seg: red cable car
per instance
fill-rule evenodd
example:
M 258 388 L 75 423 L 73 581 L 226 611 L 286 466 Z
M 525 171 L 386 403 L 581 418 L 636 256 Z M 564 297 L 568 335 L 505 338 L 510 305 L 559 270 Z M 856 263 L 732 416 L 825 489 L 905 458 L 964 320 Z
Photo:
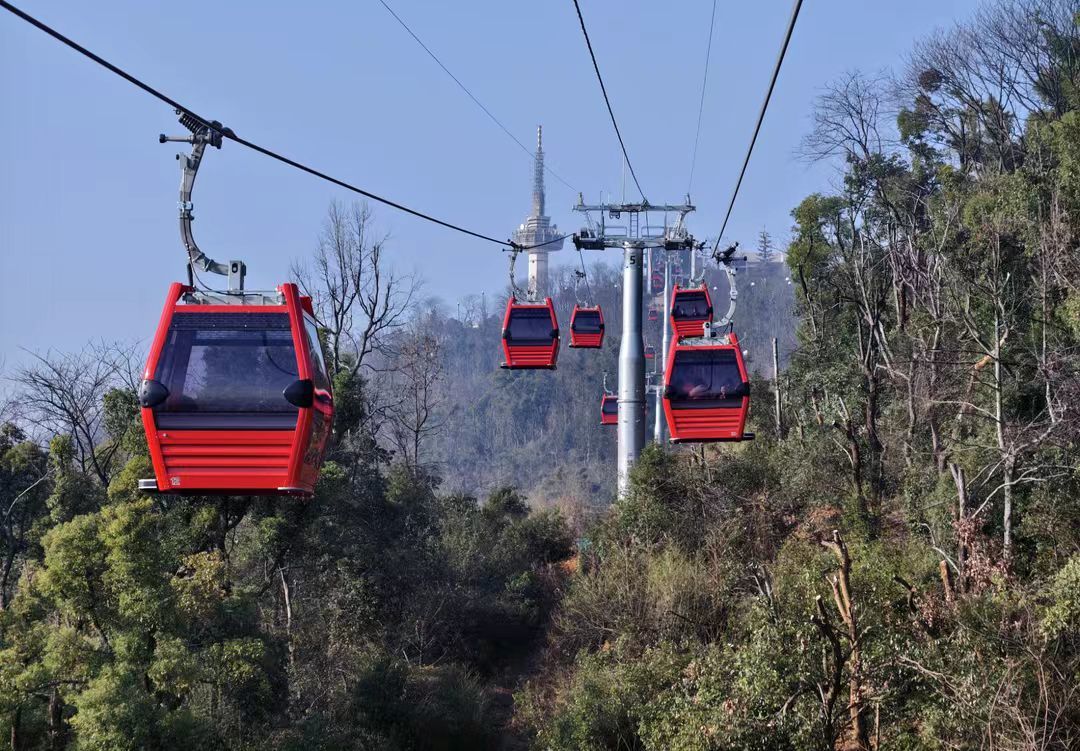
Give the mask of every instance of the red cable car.
M 574 348 L 601 348 L 603 342 L 605 327 L 603 316 L 600 306 L 592 307 L 582 307 L 575 305 L 572 314 L 570 328 L 571 334 L 569 347 Z
M 712 319 L 713 309 L 707 285 L 703 284 L 699 287 L 682 288 L 678 285 L 674 286 L 673 290 L 671 312 L 671 325 L 677 339 L 703 336 L 703 325 Z
M 750 402 L 748 377 L 738 339 L 733 333 L 725 337 L 713 334 L 709 326 L 702 338 L 672 342 L 664 381 L 663 406 L 672 442 L 733 442 L 753 439 L 754 434 L 744 432 Z
M 645 347 L 644 351 L 644 355 L 646 360 L 651 360 L 655 359 L 655 348 L 651 345 Z
M 651 323 L 659 320 L 659 311 L 655 308 L 649 308 L 648 313 L 648 319 Z
M 560 335 L 555 310 L 550 296 L 543 303 L 519 302 L 513 297 L 509 298 L 505 314 L 502 332 L 502 341 L 505 360 L 501 367 L 505 369 L 555 369 L 559 350 Z
M 155 478 L 140 480 L 140 489 L 167 493 L 220 495 L 245 494 L 310 496 L 314 491 L 331 428 L 334 407 L 331 388 L 309 298 L 300 296 L 296 284 L 282 284 L 275 293 L 204 295 L 181 283 L 173 283 L 149 354 L 139 394 L 143 422 L 155 473 Z
M 601 426 L 617 425 L 618 421 L 618 397 L 614 394 L 606 394 L 602 394 L 600 414 L 600 422 Z

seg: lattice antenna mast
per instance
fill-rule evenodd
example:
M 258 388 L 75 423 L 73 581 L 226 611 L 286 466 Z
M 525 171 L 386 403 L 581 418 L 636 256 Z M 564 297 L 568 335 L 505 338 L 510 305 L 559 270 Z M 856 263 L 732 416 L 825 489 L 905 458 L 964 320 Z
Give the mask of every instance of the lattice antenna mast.
M 545 210 L 544 157 L 542 142 L 542 126 L 537 126 L 537 145 L 535 155 L 532 200 L 532 212 L 534 216 L 542 216 L 546 214 Z

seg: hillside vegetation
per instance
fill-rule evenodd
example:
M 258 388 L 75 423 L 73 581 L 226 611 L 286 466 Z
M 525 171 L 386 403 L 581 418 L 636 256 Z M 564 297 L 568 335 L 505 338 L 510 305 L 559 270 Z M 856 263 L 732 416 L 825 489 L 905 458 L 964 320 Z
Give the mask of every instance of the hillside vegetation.
M 497 369 L 501 300 L 463 300 L 455 312 L 420 297 L 417 281 L 394 273 L 367 208 L 332 205 L 317 247 L 294 271 L 314 301 L 336 392 L 333 442 L 314 500 L 148 496 L 137 493 L 137 478 L 152 476 L 135 397 L 139 359 L 121 348 L 95 344 L 76 354 L 44 353 L 15 373 L 0 435 L 0 731 L 11 749 L 546 750 L 555 751 L 977 749 L 1069 751 L 1080 747 L 1080 415 L 1080 5 L 1074 0 L 998 0 L 956 27 L 919 42 L 891 76 L 849 74 L 825 87 L 802 151 L 839 169 L 838 189 L 810 195 L 795 208 L 785 264 L 751 266 L 742 277 L 738 331 L 751 350 L 757 441 L 733 446 L 648 448 L 634 469 L 630 491 L 616 501 L 611 484 L 615 436 L 596 425 L 604 373 L 613 389 L 619 324 L 616 272 L 608 264 L 590 270 L 591 288 L 606 311 L 608 341 L 601 352 L 562 351 L 555 373 L 509 373 Z M 786 341 L 779 424 L 773 417 L 769 339 Z M 578 291 L 567 269 L 553 291 L 564 325 Z

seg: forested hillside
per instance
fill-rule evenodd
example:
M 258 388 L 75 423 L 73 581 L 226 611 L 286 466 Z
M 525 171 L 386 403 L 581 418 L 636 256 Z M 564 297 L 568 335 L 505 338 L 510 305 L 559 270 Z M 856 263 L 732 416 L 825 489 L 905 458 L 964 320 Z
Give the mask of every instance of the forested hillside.
M 1080 5 L 1066 0 L 1023 0 L 990 4 L 973 19 L 919 42 L 891 76 L 849 75 L 824 87 L 803 149 L 807 158 L 833 161 L 843 170 L 838 190 L 810 195 L 792 212 L 796 225 L 786 258 L 798 285 L 799 346 L 782 380 L 784 422 L 778 433 L 757 406 L 757 442 L 699 457 L 650 449 L 637 468 L 632 490 L 597 527 L 555 617 L 545 668 L 519 696 L 519 719 L 543 749 L 1074 749 L 1080 747 L 1080 505 L 1077 483 L 1080 181 Z
M 431 459 L 447 489 L 475 491 L 510 484 L 522 489 L 538 506 L 557 502 L 568 508 L 607 506 L 614 495 L 615 430 L 599 426 L 599 402 L 605 383 L 610 391 L 617 391 L 617 357 L 622 328 L 621 269 L 615 263 L 597 263 L 588 270 L 588 285 L 575 281 L 573 266 L 563 266 L 553 278 L 551 294 L 565 335 L 556 372 L 501 371 L 502 352 L 499 346 L 505 297 L 483 309 L 482 299 L 467 299 L 458 318 L 433 308 L 425 316 L 423 326 L 437 340 L 444 362 L 434 411 Z M 740 336 L 748 353 L 748 369 L 772 376 L 771 337 L 778 337 L 784 357 L 794 348 L 793 290 L 782 262 L 748 264 L 738 273 Z M 568 348 L 569 322 L 574 303 L 602 305 L 607 328 L 602 351 Z M 702 271 L 721 313 L 727 309 L 728 280 L 711 262 Z M 661 350 L 661 324 L 645 322 L 645 342 Z M 653 401 L 649 398 L 647 422 L 651 436 Z
M 981 749 L 1069 751 L 1080 747 L 1080 416 L 1080 4 L 1075 0 L 998 0 L 956 27 L 918 42 L 892 72 L 824 82 L 802 156 L 836 165 L 839 178 L 795 207 L 784 263 L 750 264 L 740 275 L 739 332 L 754 372 L 752 444 L 647 448 L 622 499 L 613 498 L 614 435 L 597 425 L 604 374 L 613 390 L 620 321 L 615 259 L 589 267 L 590 290 L 575 283 L 570 251 L 553 293 L 565 329 L 576 298 L 604 305 L 608 338 L 600 353 L 563 348 L 556 372 L 499 371 L 502 297 L 496 292 L 450 304 L 423 299 L 421 281 L 394 270 L 393 247 L 366 206 L 332 205 L 316 246 L 293 271 L 313 299 L 337 405 L 331 445 L 314 499 L 146 496 L 136 480 L 153 475 L 135 397 L 143 351 L 98 343 L 72 354 L 44 351 L 11 373 L 0 433 L 0 735 L 12 749 L 549 750 Z M 773 419 L 770 338 L 782 340 L 781 421 Z M 709 271 L 719 311 L 726 296 L 722 275 Z

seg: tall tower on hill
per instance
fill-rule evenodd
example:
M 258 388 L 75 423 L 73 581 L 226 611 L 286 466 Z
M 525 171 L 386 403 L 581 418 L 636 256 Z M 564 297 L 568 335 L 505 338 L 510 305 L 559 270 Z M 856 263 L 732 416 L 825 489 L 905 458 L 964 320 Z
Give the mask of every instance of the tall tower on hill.
M 528 252 L 529 258 L 529 291 L 538 297 L 542 297 L 548 293 L 548 254 L 560 250 L 564 246 L 559 231 L 545 212 L 544 155 L 542 144 L 542 126 L 537 127 L 537 146 L 535 154 L 531 213 L 513 234 L 513 240 L 523 246 L 542 246 Z

